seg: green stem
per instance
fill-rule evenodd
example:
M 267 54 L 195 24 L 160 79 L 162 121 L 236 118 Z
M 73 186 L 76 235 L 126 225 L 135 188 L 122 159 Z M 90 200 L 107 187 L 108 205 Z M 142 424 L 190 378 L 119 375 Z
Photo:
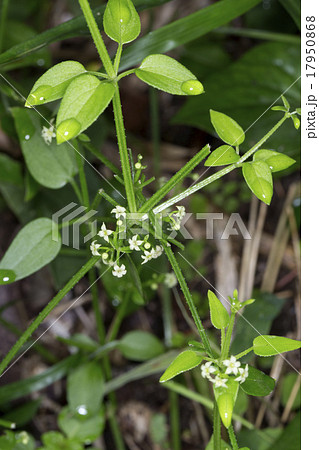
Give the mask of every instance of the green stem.
M 287 43 L 294 44 L 300 44 L 300 37 L 298 36 L 281 33 L 278 33 L 262 30 L 247 28 L 224 27 L 220 27 L 212 31 L 213 33 L 220 34 L 229 34 L 238 36 L 242 36 L 249 37 L 255 39 L 274 41 Z
M 116 207 L 119 204 L 110 196 L 102 189 L 101 188 L 98 192 L 98 194 L 109 202 L 112 206 Z
M 97 158 L 107 167 L 114 173 L 120 175 L 121 175 L 121 173 L 119 169 L 107 158 L 97 149 L 91 144 L 89 143 L 83 143 L 83 146 L 88 150 Z
M 0 375 L 2 374 L 16 354 L 17 354 L 20 349 L 38 327 L 65 296 L 90 269 L 95 265 L 99 258 L 100 257 L 94 256 L 96 257 L 91 257 L 89 261 L 81 267 L 81 268 L 71 279 L 59 292 L 47 305 L 40 313 L 18 340 L 10 350 L 2 361 L 0 365 Z
M 100 309 L 99 305 L 98 290 L 96 282 L 96 277 L 95 270 L 93 267 L 88 273 L 90 288 L 92 295 L 92 304 L 95 316 L 95 319 L 97 328 L 97 332 L 100 344 L 103 345 L 105 340 L 105 336 L 106 336 L 103 318 Z
M 172 448 L 174 450 L 181 450 L 180 429 L 179 406 L 178 395 L 175 391 L 171 391 L 169 392 L 170 412 L 170 426 L 171 430 Z
M 129 293 L 127 293 L 119 306 L 115 316 L 108 330 L 107 338 L 107 342 L 115 341 L 114 340 L 118 333 L 121 324 L 125 316 L 126 309 L 129 303 L 130 297 Z
M 257 143 L 248 151 L 243 155 L 237 163 L 230 165 L 207 178 L 182 192 L 182 193 L 174 197 L 163 203 L 154 209 L 154 213 L 156 214 L 179 202 L 190 195 L 201 189 L 205 187 L 214 181 L 222 177 L 237 168 L 265 143 L 269 138 L 285 121 L 289 117 L 286 113 L 283 118 Z
M 2 52 L 3 48 L 3 44 L 5 31 L 6 27 L 5 26 L 7 19 L 8 8 L 9 4 L 9 0 L 2 0 L 1 12 L 0 25 L 0 53 Z
M 174 187 L 188 175 L 210 152 L 210 147 L 208 144 L 200 151 L 181 169 L 161 188 L 148 200 L 146 201 L 140 209 L 139 212 L 147 212 L 154 208 L 154 206 L 162 200 L 170 190 Z M 154 211 L 159 212 L 163 210 L 164 208 L 159 211 L 157 207 Z
M 213 434 L 214 450 L 221 450 L 221 421 L 218 408 L 216 399 L 214 397 L 213 421 Z
M 127 199 L 130 212 L 136 212 L 136 204 L 132 176 L 128 154 L 123 117 L 122 112 L 119 90 L 118 84 L 116 82 L 115 87 L 115 92 L 113 98 L 113 106 L 117 137 L 122 168 L 124 182 Z
M 240 353 L 236 355 L 235 356 L 236 359 L 239 359 L 252 351 L 253 351 L 253 348 L 255 347 L 251 347 L 247 349 Z
M 233 450 L 237 450 L 239 449 L 236 438 L 232 425 L 230 425 L 228 429 L 228 432 L 230 440 Z
M 119 44 L 116 54 L 114 62 L 114 69 L 116 75 L 118 72 L 120 60 L 122 54 L 123 44 Z
M 81 204 L 83 203 L 83 201 L 82 197 L 81 192 L 75 180 L 72 178 L 73 179 L 69 179 L 71 180 L 69 181 L 78 199 Z
M 110 78 L 114 78 L 115 75 L 113 65 L 105 46 L 91 9 L 88 0 L 79 0 L 79 2 L 91 34 L 104 67 L 106 72 Z
M 84 167 L 82 155 L 80 152 L 79 146 L 77 142 L 75 140 L 74 144 L 75 148 L 75 154 L 78 170 L 80 183 L 83 202 L 84 206 L 88 209 L 90 205 L 89 196 L 85 173 L 84 171 Z
M 222 361 L 227 358 L 229 352 L 232 334 L 235 321 L 235 319 L 236 313 L 232 312 L 231 315 L 229 324 L 227 330 L 226 335 L 221 351 L 221 358 L 220 356 L 221 361 Z
M 188 287 L 171 247 L 167 247 L 166 243 L 164 241 L 162 244 L 164 248 L 166 254 L 170 262 L 177 279 L 184 295 L 193 319 L 206 351 L 208 355 L 213 356 L 211 349 L 210 344 L 198 313 L 195 305 L 192 298 L 191 293 Z
M 160 175 L 160 135 L 159 112 L 159 106 L 158 91 L 154 88 L 149 89 L 150 101 L 150 107 L 151 125 L 151 129 L 153 152 L 153 162 L 154 174 L 157 179 Z
M 136 71 L 136 69 L 133 69 L 126 71 L 122 73 L 119 76 L 118 74 L 117 81 L 118 81 L 123 78 L 127 76 L 135 73 Z

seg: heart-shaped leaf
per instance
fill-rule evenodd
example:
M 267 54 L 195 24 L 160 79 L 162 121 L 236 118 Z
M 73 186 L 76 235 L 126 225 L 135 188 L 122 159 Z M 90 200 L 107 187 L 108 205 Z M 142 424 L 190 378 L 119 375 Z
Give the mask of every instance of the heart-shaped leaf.
M 218 136 L 225 142 L 230 145 L 239 146 L 245 139 L 245 135 L 244 131 L 238 123 L 230 117 L 220 112 L 215 111 L 210 109 L 210 119 L 213 126 Z
M 97 77 L 89 74 L 84 74 L 73 80 L 68 87 L 61 102 L 57 117 L 57 140 L 58 144 L 73 138 L 90 126 L 104 110 L 108 105 L 112 99 L 115 89 L 112 83 L 104 82 L 99 81 Z
M 277 172 L 285 169 L 289 167 L 296 162 L 295 160 L 284 154 L 276 152 L 271 150 L 262 149 L 257 151 L 254 155 L 253 160 L 256 161 L 263 161 L 267 163 L 272 172 Z
M 51 189 L 59 189 L 69 182 L 77 172 L 77 168 L 73 148 L 68 144 L 58 146 L 54 138 L 49 146 L 44 140 L 41 134 L 42 128 L 39 115 L 36 111 L 24 108 L 15 107 L 11 110 L 13 115 L 17 132 L 25 161 L 29 171 L 34 179 L 40 184 Z M 45 124 L 46 128 L 50 128 L 50 124 Z
M 253 342 L 253 350 L 256 355 L 263 356 L 271 356 L 286 352 L 295 350 L 301 347 L 301 341 L 291 339 L 284 337 L 268 335 L 263 335 L 255 338 Z
M 178 355 L 175 359 L 169 366 L 161 377 L 159 382 L 165 382 L 184 372 L 192 369 L 198 366 L 202 362 L 203 358 L 195 353 L 194 351 L 190 350 L 186 350 Z
M 208 296 L 210 312 L 210 316 L 212 324 L 215 328 L 220 329 L 226 328 L 228 326 L 230 319 L 229 315 L 226 309 L 217 297 L 213 292 L 209 290 L 208 292 Z
M 230 146 L 226 145 L 222 145 L 212 152 L 211 154 L 205 162 L 205 166 L 221 166 L 235 163 L 239 161 L 240 157 L 236 152 L 234 148 Z
M 14 281 L 24 278 L 37 271 L 55 258 L 61 247 L 61 241 L 56 229 L 57 225 L 56 223 L 47 218 L 39 218 L 29 223 L 21 229 L 10 245 L 3 258 L 0 262 L 0 269 L 12 271 L 16 274 L 16 278 L 11 281 Z M 53 232 L 56 237 L 59 240 L 53 240 Z M 4 275 L 10 277 L 10 271 L 8 275 Z
M 230 428 L 229 427 L 231 423 L 234 406 L 236 401 L 238 392 L 239 384 L 234 378 L 230 377 L 227 381 L 226 387 L 216 387 L 215 384 L 213 388 L 214 392 L 214 395 L 216 399 L 220 416 L 223 423 L 226 428 Z
M 139 68 L 135 72 L 138 78 L 139 78 L 146 83 L 156 88 L 171 94 L 180 95 L 197 95 L 204 92 L 203 86 L 190 71 L 174 59 L 165 55 L 155 54 L 145 58 Z
M 243 175 L 247 184 L 253 193 L 262 201 L 268 205 L 270 204 L 273 193 L 273 189 L 272 176 L 271 171 L 267 163 L 263 161 L 255 161 L 251 162 L 243 163 L 242 169 Z
M 79 62 L 73 61 L 65 61 L 54 66 L 47 71 L 36 81 L 26 101 L 25 106 L 39 105 L 56 100 L 62 97 L 72 80 L 79 75 L 85 73 L 86 69 Z
M 120 44 L 124 44 L 132 41 L 136 39 L 140 33 L 141 27 L 139 16 L 131 0 L 109 0 L 106 7 L 103 19 L 104 31 L 110 38 Z
M 248 376 L 244 382 L 240 386 L 246 394 L 257 396 L 265 396 L 271 393 L 275 386 L 275 380 L 267 375 L 261 371 L 251 366 L 248 366 Z

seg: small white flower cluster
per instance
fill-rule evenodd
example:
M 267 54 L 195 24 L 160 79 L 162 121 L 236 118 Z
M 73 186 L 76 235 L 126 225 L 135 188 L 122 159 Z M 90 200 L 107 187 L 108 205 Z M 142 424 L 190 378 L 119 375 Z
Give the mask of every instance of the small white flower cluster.
M 175 211 L 169 215 L 169 216 L 171 220 L 171 228 L 169 228 L 173 231 L 177 231 L 180 229 L 181 223 L 182 220 L 186 213 L 185 211 L 185 207 L 183 206 L 177 206 L 177 211 Z
M 50 127 L 47 127 L 43 126 L 42 130 L 41 135 L 47 145 L 50 145 L 52 141 L 53 138 L 56 137 L 56 134 L 54 130 L 54 126 L 51 120 L 50 122 Z
M 119 258 L 119 253 L 126 250 L 121 250 L 121 245 L 119 248 L 115 245 L 115 241 L 117 241 L 118 233 L 122 228 L 123 224 L 123 220 L 126 216 L 126 209 L 119 205 L 112 209 L 111 213 L 115 215 L 118 230 L 114 231 L 106 228 L 105 222 L 103 223 L 99 232 L 98 231 L 98 236 L 104 239 L 109 244 L 106 248 L 100 244 L 95 240 L 91 243 L 90 248 L 93 256 L 101 256 L 103 263 L 113 267 L 112 274 L 116 277 L 120 278 L 126 274 L 127 272 L 126 268 L 124 264 L 118 265 L 114 260 Z M 143 251 L 142 259 L 144 264 L 152 259 L 155 259 L 161 256 L 163 252 L 163 247 L 157 244 L 153 249 L 151 245 L 148 241 L 148 235 L 142 241 L 138 235 L 133 235 L 128 241 L 129 251 Z M 114 240 L 110 237 L 114 235 Z M 116 254 L 116 258 L 114 258 L 114 254 Z
M 240 367 L 241 363 L 236 360 L 235 356 L 231 356 L 230 359 L 222 361 L 222 363 L 226 368 L 225 372 L 221 373 L 219 369 L 213 365 L 212 361 L 207 362 L 201 366 L 201 374 L 203 378 L 206 378 L 213 383 L 214 383 L 215 387 L 222 387 L 227 388 L 228 375 L 236 375 L 235 381 L 242 383 L 245 381 L 248 376 L 248 364 L 244 367 Z M 213 374 L 216 374 L 215 378 L 212 377 Z
M 164 283 L 168 288 L 172 288 L 177 285 L 177 279 L 174 272 L 168 272 L 167 274 L 166 272 L 164 279 Z

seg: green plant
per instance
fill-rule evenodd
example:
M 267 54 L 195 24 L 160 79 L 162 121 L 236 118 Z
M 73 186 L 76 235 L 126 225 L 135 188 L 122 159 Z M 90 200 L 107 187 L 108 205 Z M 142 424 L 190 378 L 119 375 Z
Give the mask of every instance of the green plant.
M 88 440 L 92 441 L 102 433 L 104 412 L 102 401 L 104 394 L 104 382 L 110 379 L 110 365 L 107 355 L 108 350 L 117 346 L 124 356 L 132 355 L 139 361 L 160 355 L 163 346 L 152 339 L 135 335 L 115 342 L 116 330 L 111 340 L 104 328 L 95 285 L 97 279 L 94 268 L 97 264 L 101 275 L 109 270 L 115 279 L 130 279 L 135 304 L 144 304 L 144 287 L 140 274 L 141 266 L 165 253 L 186 300 L 201 341 L 194 349 L 180 354 L 162 376 L 161 381 L 167 381 L 176 375 L 199 365 L 203 359 L 207 361 L 202 370 L 203 376 L 213 381 L 215 398 L 213 434 L 214 450 L 221 448 L 220 419 L 228 430 L 232 448 L 238 448 L 231 423 L 231 419 L 239 388 L 252 395 L 267 395 L 274 387 L 274 380 L 250 366 L 241 367 L 237 360 L 252 350 L 258 355 L 268 356 L 299 348 L 299 343 L 279 337 L 261 336 L 254 340 L 253 346 L 235 357 L 228 355 L 236 313 L 252 301 L 240 302 L 236 291 L 231 299 L 231 317 L 213 293 L 208 292 L 212 324 L 221 331 L 221 343 L 220 356 L 212 347 L 179 264 L 172 249 L 172 244 L 183 249 L 183 245 L 171 233 L 179 230 L 186 208 L 177 204 L 197 191 L 236 169 L 241 168 L 245 181 L 253 193 L 264 203 L 270 204 L 273 193 L 272 173 L 285 169 L 294 163 L 293 159 L 283 154 L 263 148 L 264 143 L 290 118 L 299 129 L 299 110 L 291 111 L 286 98 L 282 96 L 283 106 L 273 107 L 284 115 L 259 141 L 241 155 L 239 146 L 245 142 L 245 132 L 236 121 L 221 112 L 210 110 L 210 120 L 218 136 L 225 144 L 210 153 L 209 145 L 204 146 L 190 161 L 148 199 L 144 195 L 144 188 L 155 179 L 146 179 L 141 155 L 134 157 L 127 147 L 120 97 L 119 82 L 123 77 L 135 75 L 143 82 L 155 88 L 175 95 L 190 96 L 203 94 L 204 88 L 195 75 L 174 59 L 160 54 L 147 54 L 139 67 L 120 72 L 123 46 L 137 38 L 140 32 L 140 19 L 131 0 L 109 0 L 104 13 L 104 32 L 119 45 L 113 62 L 110 58 L 87 0 L 78 0 L 102 62 L 104 71 L 87 71 L 78 61 L 65 61 L 51 68 L 38 79 L 27 98 L 25 106 L 32 109 L 15 108 L 12 113 L 18 130 L 19 138 L 29 171 L 38 182 L 50 188 L 59 188 L 69 182 L 82 205 L 96 209 L 103 197 L 111 206 L 111 213 L 99 219 L 101 225 L 98 235 L 83 254 L 92 256 L 51 301 L 21 336 L 0 364 L 2 374 L 33 333 L 53 309 L 83 276 L 89 273 L 100 346 L 106 346 L 100 362 L 93 349 L 92 361 L 82 365 L 68 377 L 68 405 L 59 415 L 59 425 L 67 437 L 58 434 L 44 437 L 44 448 L 51 448 L 56 440 L 71 448 L 82 448 L 82 444 Z M 61 242 L 58 228 L 51 219 L 42 218 L 29 222 L 15 238 L 0 263 L 1 284 L 6 284 L 25 277 L 52 261 L 60 250 Z M 96 150 L 84 133 L 112 102 L 121 166 L 121 172 Z M 122 205 L 101 188 L 91 201 L 82 159 L 86 151 L 91 152 L 112 170 L 120 186 L 125 192 Z M 179 185 L 206 157 L 205 166 L 226 166 L 220 170 L 164 202 L 166 195 Z M 39 119 L 33 108 L 62 98 L 56 118 L 56 129 L 50 116 L 48 127 L 41 128 Z M 117 448 L 125 448 L 115 420 L 111 413 L 110 421 Z M 42 138 L 48 147 L 40 156 L 34 152 Z M 96 391 L 93 397 L 86 389 L 93 377 Z M 163 281 L 159 278 L 153 280 L 148 286 Z M 115 398 L 111 394 L 110 401 L 115 408 Z M 84 393 L 84 398 L 78 398 L 78 390 Z M 79 178 L 79 186 L 73 177 L 76 173 Z M 52 240 L 51 227 L 57 239 Z M 43 173 L 43 165 L 49 169 Z M 138 224 L 140 232 L 134 231 Z M 41 165 L 40 157 L 46 162 Z

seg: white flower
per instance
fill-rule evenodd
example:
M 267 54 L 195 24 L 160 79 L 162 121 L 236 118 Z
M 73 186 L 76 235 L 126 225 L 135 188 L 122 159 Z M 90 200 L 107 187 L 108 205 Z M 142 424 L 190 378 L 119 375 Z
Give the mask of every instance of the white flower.
M 153 259 L 153 248 L 150 252 L 146 250 L 144 251 L 144 255 L 141 256 L 144 261 L 141 263 L 144 264 L 152 259 Z
M 103 252 L 101 256 L 102 256 L 102 262 L 105 264 L 109 264 L 108 260 L 107 262 L 109 256 L 107 252 Z
M 181 230 L 180 229 L 180 222 L 175 220 L 176 219 L 172 218 L 173 222 L 171 224 L 170 230 L 175 231 Z
M 234 380 L 236 381 L 240 381 L 238 382 L 243 383 L 246 379 L 248 376 L 248 364 L 246 364 L 245 368 L 239 368 L 239 373 L 240 375 Z
M 217 388 L 221 387 L 228 388 L 228 386 L 226 384 L 228 380 L 226 379 L 221 378 L 218 374 L 215 378 L 215 379 L 212 380 L 215 385 L 216 389 Z
M 180 220 L 184 217 L 186 213 L 185 211 L 185 207 L 183 206 L 177 206 L 177 208 L 178 212 L 174 214 L 176 215 L 175 216 Z
M 165 273 L 164 284 L 169 288 L 171 288 L 177 285 L 177 279 L 174 273 L 175 272 Z
M 91 243 L 90 248 L 91 251 L 93 256 L 100 256 L 99 252 L 98 251 L 99 247 L 101 247 L 101 244 L 95 244 L 96 240 L 95 240 Z
M 139 247 L 143 244 L 144 241 L 140 240 L 138 240 L 139 235 L 135 235 L 130 239 L 128 240 L 130 247 L 131 250 L 141 251 Z
M 158 245 L 157 244 L 155 250 L 154 247 L 151 251 L 152 254 L 154 259 L 155 259 L 161 256 L 163 252 L 163 247 Z
M 103 222 L 101 229 L 98 233 L 99 236 L 104 238 L 105 240 L 105 241 L 109 242 L 109 236 L 114 232 L 111 230 L 106 229 L 105 223 Z
M 240 362 L 238 362 L 234 356 L 231 356 L 229 360 L 224 360 L 223 363 L 227 368 L 225 373 L 228 374 L 232 374 L 237 375 L 238 373 L 238 369 L 240 366 Z
M 43 126 L 42 130 L 41 135 L 47 145 L 50 145 L 52 141 L 52 138 L 56 137 L 56 133 L 54 131 L 54 126 L 52 125 L 48 128 L 44 126 Z
M 113 267 L 112 274 L 117 277 L 120 278 L 126 274 L 127 273 L 125 265 L 123 264 L 120 266 L 119 267 L 116 263 Z
M 123 207 L 118 205 L 113 209 L 112 209 L 111 213 L 115 214 L 116 219 L 119 219 L 121 216 L 124 217 L 126 216 L 126 209 Z
M 211 381 L 213 381 L 211 374 L 213 374 L 217 369 L 213 366 L 212 365 L 212 361 L 209 361 L 202 365 L 201 366 L 201 374 L 203 378 L 206 378 L 210 380 Z

